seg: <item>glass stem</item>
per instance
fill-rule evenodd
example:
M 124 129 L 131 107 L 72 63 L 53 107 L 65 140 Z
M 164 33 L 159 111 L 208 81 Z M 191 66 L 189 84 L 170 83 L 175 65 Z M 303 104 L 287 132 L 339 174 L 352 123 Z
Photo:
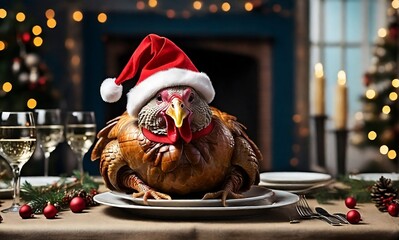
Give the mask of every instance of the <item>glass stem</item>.
M 13 166 L 13 184 L 14 188 L 13 199 L 13 206 L 19 206 L 20 204 L 20 170 L 19 166 Z
M 44 152 L 44 176 L 47 176 L 45 177 L 49 176 L 49 162 L 50 152 Z
M 80 175 L 81 181 L 83 181 L 84 170 L 83 167 L 83 160 L 85 153 L 79 152 L 75 154 L 77 155 L 76 156 L 78 161 L 78 168 Z

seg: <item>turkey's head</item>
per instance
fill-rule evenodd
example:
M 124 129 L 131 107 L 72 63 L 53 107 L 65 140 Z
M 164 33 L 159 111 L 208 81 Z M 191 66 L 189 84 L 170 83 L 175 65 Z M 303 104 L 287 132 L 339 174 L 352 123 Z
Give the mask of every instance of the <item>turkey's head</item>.
M 167 143 L 176 143 L 180 138 L 187 143 L 191 141 L 194 136 L 205 134 L 210 131 L 211 125 L 212 114 L 209 106 L 202 96 L 197 93 L 194 89 L 190 87 L 179 86 L 162 89 L 139 111 L 138 118 L 138 124 L 142 129 L 145 136 L 151 141 Z

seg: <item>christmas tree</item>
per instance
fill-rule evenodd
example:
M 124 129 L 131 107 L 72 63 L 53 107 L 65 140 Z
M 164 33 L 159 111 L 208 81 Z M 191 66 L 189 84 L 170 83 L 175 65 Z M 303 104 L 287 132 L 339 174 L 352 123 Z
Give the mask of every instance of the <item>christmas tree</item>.
M 29 110 L 36 108 L 55 108 L 59 107 L 60 94 L 54 87 L 52 81 L 50 72 L 46 64 L 39 58 L 39 51 L 43 44 L 43 29 L 38 25 L 32 24 L 32 17 L 25 15 L 22 5 L 17 5 L 11 10 L 0 9 L 0 110 L 18 111 Z
M 385 155 L 387 159 L 389 159 L 398 163 L 399 147 L 399 45 L 399 7 L 394 4 L 394 1 L 389 1 L 387 28 L 383 28 L 378 31 L 378 38 L 375 44 L 373 54 L 372 63 L 370 67 L 364 75 L 363 81 L 365 88 L 365 94 L 361 98 L 362 104 L 362 112 L 359 117 L 356 117 L 357 121 L 354 127 L 352 142 L 359 147 L 372 146 L 378 148 L 381 154 Z

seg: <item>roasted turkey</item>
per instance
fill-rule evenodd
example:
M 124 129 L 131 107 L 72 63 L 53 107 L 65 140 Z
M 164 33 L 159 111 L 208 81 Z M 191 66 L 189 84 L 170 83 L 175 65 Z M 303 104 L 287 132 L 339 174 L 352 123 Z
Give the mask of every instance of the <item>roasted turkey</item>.
M 172 87 L 162 90 L 141 109 L 137 119 L 126 113 L 108 122 L 106 127 L 98 133 L 98 140 L 92 152 L 91 159 L 95 160 L 100 158 L 100 171 L 108 188 L 112 190 L 127 192 L 134 189 L 134 197 L 143 196 L 145 200 L 149 197 L 157 199 L 171 199 L 171 196 L 178 196 L 205 193 L 204 198 L 221 198 L 224 205 L 227 198 L 239 198 L 240 194 L 259 182 L 259 162 L 262 158 L 261 154 L 257 147 L 244 131 L 244 126 L 238 122 L 235 117 L 211 107 L 191 87 Z

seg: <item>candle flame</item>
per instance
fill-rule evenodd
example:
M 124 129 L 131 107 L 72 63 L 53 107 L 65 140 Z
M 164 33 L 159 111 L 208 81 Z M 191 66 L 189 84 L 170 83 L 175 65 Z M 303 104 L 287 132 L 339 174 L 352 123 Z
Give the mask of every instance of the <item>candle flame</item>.
M 323 65 L 321 63 L 317 63 L 316 65 L 315 63 L 315 76 L 318 78 L 322 78 L 324 75 L 323 69 Z
M 342 70 L 338 72 L 338 84 L 341 85 L 345 85 L 346 83 L 346 75 L 344 71 Z

